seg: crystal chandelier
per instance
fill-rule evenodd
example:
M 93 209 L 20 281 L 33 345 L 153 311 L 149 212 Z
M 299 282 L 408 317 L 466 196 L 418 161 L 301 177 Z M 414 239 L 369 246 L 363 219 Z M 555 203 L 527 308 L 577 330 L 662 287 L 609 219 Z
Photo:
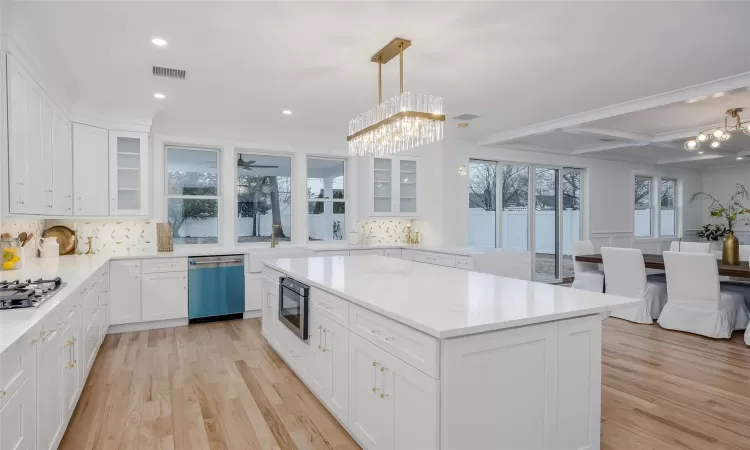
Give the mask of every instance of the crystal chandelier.
M 750 121 L 742 122 L 739 114 L 744 110 L 741 107 L 727 110 L 725 117 L 724 126 L 706 130 L 699 132 L 694 139 L 689 140 L 684 143 L 684 149 L 690 152 L 698 150 L 702 144 L 707 144 L 710 148 L 715 149 L 720 148 L 723 142 L 727 141 L 732 137 L 731 133 L 741 131 L 746 135 L 750 135 Z M 730 118 L 734 120 L 734 124 L 729 124 Z
M 350 155 L 366 156 L 385 156 L 442 140 L 444 116 L 441 97 L 403 92 L 403 51 L 412 44 L 408 39 L 395 38 L 372 57 L 371 61 L 378 63 L 378 106 L 360 115 L 349 122 L 348 146 Z M 400 95 L 382 102 L 382 65 L 399 55 L 400 73 Z

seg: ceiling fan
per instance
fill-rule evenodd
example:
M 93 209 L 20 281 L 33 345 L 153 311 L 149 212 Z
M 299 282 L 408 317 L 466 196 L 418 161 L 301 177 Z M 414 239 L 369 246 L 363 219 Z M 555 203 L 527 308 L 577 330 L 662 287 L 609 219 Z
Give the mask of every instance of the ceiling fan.
M 237 163 L 237 168 L 242 168 L 248 170 L 252 170 L 258 168 L 277 168 L 280 166 L 274 165 L 253 165 L 257 161 L 252 160 L 244 161 L 240 153 Z

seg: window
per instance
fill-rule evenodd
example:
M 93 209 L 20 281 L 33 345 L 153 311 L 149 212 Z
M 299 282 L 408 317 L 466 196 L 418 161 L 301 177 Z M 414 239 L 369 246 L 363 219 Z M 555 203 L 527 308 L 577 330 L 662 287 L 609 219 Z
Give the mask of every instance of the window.
M 291 157 L 255 154 L 245 153 L 240 150 L 237 154 L 237 221 L 236 225 L 237 243 L 270 241 L 272 230 L 276 227 L 275 234 L 278 241 L 291 241 L 291 222 L 292 210 L 291 187 Z
M 307 158 L 308 233 L 309 241 L 338 240 L 345 239 L 346 231 L 345 210 L 346 204 L 345 187 L 346 183 L 345 176 L 345 161 L 337 159 L 317 158 Z
M 219 154 L 218 150 L 167 147 L 167 174 L 166 181 L 168 222 L 172 227 L 173 237 L 175 245 L 190 244 L 218 244 L 219 170 Z
M 469 168 L 469 187 L 468 196 L 469 206 L 468 215 L 469 245 L 485 247 L 496 247 L 497 229 L 497 164 L 493 162 L 470 161 Z
M 677 217 L 675 205 L 676 187 L 676 180 L 670 179 L 662 179 L 660 182 L 660 236 L 676 236 L 677 232 Z
M 635 179 L 635 221 L 634 228 L 636 237 L 646 237 L 652 235 L 651 192 L 651 185 L 652 179 L 648 177 L 643 177 L 637 176 Z

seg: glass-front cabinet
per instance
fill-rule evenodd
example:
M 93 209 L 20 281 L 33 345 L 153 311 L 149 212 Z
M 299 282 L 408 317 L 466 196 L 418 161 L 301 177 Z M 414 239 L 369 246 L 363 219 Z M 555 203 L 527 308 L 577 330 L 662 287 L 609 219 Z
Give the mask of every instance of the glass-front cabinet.
M 147 199 L 148 179 L 148 133 L 116 131 L 112 130 L 109 134 L 110 168 L 110 215 L 148 215 Z
M 418 200 L 418 159 L 411 157 L 393 157 L 389 158 L 373 158 L 372 163 L 372 216 L 406 216 L 413 217 L 419 214 Z

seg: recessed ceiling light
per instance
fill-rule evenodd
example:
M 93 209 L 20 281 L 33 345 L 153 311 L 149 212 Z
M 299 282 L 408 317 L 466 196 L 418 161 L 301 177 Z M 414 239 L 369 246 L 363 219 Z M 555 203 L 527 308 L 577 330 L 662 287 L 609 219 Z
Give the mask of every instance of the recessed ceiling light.
M 704 154 L 704 152 L 703 151 L 699 151 L 698 154 Z
M 282 114 L 286 115 L 290 115 L 292 114 L 291 110 L 284 110 L 283 109 Z
M 157 92 L 158 93 L 154 93 L 154 97 L 158 99 L 165 99 L 165 95 L 163 93 Z
M 159 47 L 162 47 L 167 46 L 168 42 L 165 40 L 161 38 L 156 38 L 152 39 L 152 41 L 153 44 Z
M 743 158 L 742 156 L 739 156 L 735 159 L 740 160 L 744 159 Z

